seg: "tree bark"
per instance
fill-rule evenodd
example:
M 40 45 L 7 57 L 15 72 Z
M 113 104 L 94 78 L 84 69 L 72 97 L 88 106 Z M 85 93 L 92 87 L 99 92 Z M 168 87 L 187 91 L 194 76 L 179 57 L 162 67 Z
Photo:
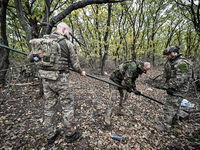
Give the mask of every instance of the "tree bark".
M 49 23 L 51 24 L 47 27 L 47 33 L 50 34 L 52 29 L 55 25 L 55 24 L 63 19 L 73 11 L 78 9 L 81 8 L 86 7 L 88 5 L 96 4 L 111 3 L 117 3 L 125 1 L 126 0 L 116 0 L 118 1 L 112 0 L 83 0 L 72 4 L 63 11 L 57 15 L 51 18 Z
M 9 51 L 11 51 L 4 48 L 0 47 L 0 55 L 1 53 L 0 62 L 0 84 L 5 85 L 6 81 L 5 76 L 6 78 L 6 72 L 8 71 L 2 71 L 8 69 L 9 65 Z M 9 0 L 2 0 L 1 5 L 1 32 L 2 38 L 0 39 L 0 43 L 4 45 L 8 46 L 8 42 L 6 34 L 6 11 L 8 3 Z
M 108 42 L 108 38 L 110 33 L 110 29 L 111 15 L 111 9 L 112 5 L 110 4 L 108 4 L 108 18 L 107 22 L 106 33 L 104 37 L 104 41 L 105 45 L 104 43 L 105 52 L 104 55 L 102 59 L 101 72 L 102 75 L 104 75 L 105 62 L 106 62 L 108 53 L 109 46 Z
M 19 20 L 20 24 L 25 32 L 26 32 L 26 44 L 27 44 L 29 49 L 31 50 L 31 48 L 29 42 L 32 38 L 32 30 L 31 26 L 27 23 L 26 19 L 25 19 L 23 11 L 22 12 L 23 8 L 22 5 L 21 0 L 15 0 L 15 7 L 17 12 L 17 16 Z

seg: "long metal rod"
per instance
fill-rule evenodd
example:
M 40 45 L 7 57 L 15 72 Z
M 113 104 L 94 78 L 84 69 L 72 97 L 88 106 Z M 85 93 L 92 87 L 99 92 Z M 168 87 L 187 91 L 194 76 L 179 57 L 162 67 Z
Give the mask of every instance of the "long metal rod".
M 29 55 L 27 53 L 20 51 L 17 50 L 13 48 L 0 44 L 0 47 L 2 47 L 16 52 L 19 53 L 26 55 Z
M 93 78 L 97 80 L 102 81 L 104 82 L 118 87 L 121 88 L 125 89 L 125 87 L 124 87 L 113 82 L 112 82 L 99 78 L 86 73 L 86 76 Z M 75 72 L 72 68 L 70 68 L 68 69 Z
M 104 82 L 118 87 L 123 89 L 127 89 L 126 88 L 113 82 L 110 82 L 106 80 L 104 80 L 100 78 L 93 76 L 89 74 L 86 74 L 86 76 L 93 78 L 97 80 L 103 81 Z M 140 95 L 142 96 L 149 99 L 154 101 L 162 105 L 163 105 L 165 104 L 161 102 L 150 97 L 143 94 Z M 69 70 L 74 71 L 72 68 L 69 68 Z
M 91 74 L 86 74 L 86 76 L 93 78 L 97 80 L 99 80 L 106 83 L 116 86 L 120 88 L 126 89 L 126 88 L 113 82 L 107 81 L 97 77 L 90 75 Z M 25 55 L 29 55 L 27 53 L 23 52 L 17 50 L 4 45 L 0 44 L 0 46 L 11 50 Z M 143 94 L 140 95 L 142 96 L 156 102 L 162 105 L 165 105 L 163 103 L 159 101 L 147 96 Z M 68 69 L 75 72 L 72 68 L 70 68 Z M 190 112 L 183 110 L 188 113 Z

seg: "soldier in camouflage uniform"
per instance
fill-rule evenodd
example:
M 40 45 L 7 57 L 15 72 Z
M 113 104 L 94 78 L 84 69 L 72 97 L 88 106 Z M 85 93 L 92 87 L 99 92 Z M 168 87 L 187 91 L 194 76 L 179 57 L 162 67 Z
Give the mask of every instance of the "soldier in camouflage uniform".
M 193 71 L 191 62 L 189 61 L 185 58 L 181 56 L 183 54 L 179 54 L 179 51 L 180 47 L 178 46 L 173 46 L 166 48 L 163 53 L 167 58 L 170 64 L 166 70 L 168 70 L 167 77 L 167 95 L 168 93 L 164 107 L 164 118 L 161 124 L 157 126 L 156 127 L 157 131 L 161 132 L 164 131 L 170 131 L 171 126 L 173 125 L 180 124 L 179 118 L 181 102 L 186 95 L 189 90 L 189 87 L 190 83 L 193 79 Z
M 71 29 L 68 26 L 68 25 L 62 22 L 57 25 L 57 29 L 51 35 L 52 37 L 56 37 L 62 40 L 59 40 L 59 44 L 61 48 L 61 54 L 62 66 L 63 70 L 55 71 L 52 72 L 59 72 L 58 76 L 56 80 L 51 80 L 44 77 L 49 75 L 44 73 L 47 71 L 42 68 L 40 68 L 39 72 L 42 79 L 44 94 L 45 103 L 44 110 L 44 119 L 47 138 L 49 144 L 53 143 L 60 132 L 60 130 L 56 130 L 56 126 L 53 117 L 56 112 L 55 108 L 54 108 L 58 101 L 61 105 L 62 111 L 61 109 L 63 123 L 64 125 L 64 130 L 66 137 L 66 142 L 70 143 L 79 138 L 82 134 L 80 131 L 76 131 L 76 126 L 74 118 L 74 97 L 72 91 L 72 87 L 70 83 L 69 76 L 69 66 L 71 66 L 72 67 L 74 71 L 78 72 L 82 76 L 86 76 L 86 75 L 85 71 L 82 71 L 80 67 L 79 60 L 73 44 L 69 41 Z M 28 58 L 29 60 L 31 59 L 31 55 L 30 53 Z
M 138 77 L 140 75 L 143 73 L 146 73 L 150 68 L 150 63 L 148 62 L 141 62 L 133 61 L 130 61 L 123 63 L 116 68 L 112 73 L 110 77 L 110 79 L 111 81 L 116 83 L 119 85 L 126 87 L 126 90 L 112 85 L 109 85 L 110 94 L 110 98 L 108 102 L 107 103 L 107 107 L 105 117 L 105 121 L 107 125 L 110 125 L 111 123 L 111 117 L 113 109 L 113 104 L 117 99 L 117 95 L 119 92 L 120 96 L 120 100 L 118 108 L 118 114 L 121 115 L 123 114 L 123 103 L 127 100 L 128 96 L 128 92 L 133 92 L 137 95 L 138 95 L 142 94 L 136 89 L 135 81 Z

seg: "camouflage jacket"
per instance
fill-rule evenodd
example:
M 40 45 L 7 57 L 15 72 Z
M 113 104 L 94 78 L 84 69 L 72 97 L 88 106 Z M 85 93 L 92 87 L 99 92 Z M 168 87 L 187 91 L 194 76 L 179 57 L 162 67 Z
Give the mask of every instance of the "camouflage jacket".
M 169 75 L 170 74 L 169 80 L 167 82 L 168 88 L 175 88 L 176 90 L 174 94 L 175 95 L 180 95 L 189 91 L 189 87 L 190 83 L 193 79 L 193 72 L 192 63 L 188 60 L 180 55 L 183 55 L 181 54 L 180 54 L 176 56 L 176 57 L 171 60 L 170 61 L 170 66 L 171 64 L 169 71 L 170 71 Z
M 110 79 L 114 82 L 123 86 L 127 87 L 129 89 L 134 89 L 136 88 L 135 81 L 138 77 L 138 76 L 142 74 L 141 69 L 143 68 L 143 64 L 142 62 L 132 61 L 128 61 L 130 62 L 126 62 L 118 66 L 111 74 Z
M 66 64 L 65 72 L 69 72 L 69 66 L 73 68 L 76 72 L 80 73 L 82 72 L 79 61 L 78 56 L 76 52 L 75 46 L 67 39 L 61 34 L 57 32 L 53 32 L 51 35 L 51 36 L 55 36 L 59 38 L 57 39 L 63 39 L 59 41 L 59 42 L 61 49 L 61 57 L 66 58 L 65 60 L 67 61 L 67 66 Z M 29 55 L 27 57 L 29 61 L 33 62 L 32 51 L 31 51 Z M 39 69 L 41 69 L 40 67 Z
M 60 41 L 59 42 L 61 49 L 61 57 L 67 58 L 68 59 L 68 63 L 70 67 L 71 66 L 74 70 L 75 71 L 79 73 L 81 73 L 82 72 L 79 61 L 78 56 L 76 52 L 75 46 L 67 39 L 66 38 Z M 58 36 L 62 36 L 63 38 L 63 35 L 57 32 L 54 32 L 50 35 Z M 67 71 L 69 71 L 69 67 L 65 69 Z
M 171 70 L 170 72 L 171 68 L 171 65 L 169 60 L 168 59 L 164 66 L 163 77 L 163 79 L 164 77 L 167 81 L 170 77 Z

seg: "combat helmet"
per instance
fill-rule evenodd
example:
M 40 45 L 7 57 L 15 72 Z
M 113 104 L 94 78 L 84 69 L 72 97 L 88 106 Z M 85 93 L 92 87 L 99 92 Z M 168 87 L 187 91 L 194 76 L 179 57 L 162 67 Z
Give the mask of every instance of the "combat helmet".
M 163 51 L 163 55 L 167 55 L 166 54 L 176 51 L 179 55 L 179 52 L 180 46 L 171 46 L 167 48 Z

